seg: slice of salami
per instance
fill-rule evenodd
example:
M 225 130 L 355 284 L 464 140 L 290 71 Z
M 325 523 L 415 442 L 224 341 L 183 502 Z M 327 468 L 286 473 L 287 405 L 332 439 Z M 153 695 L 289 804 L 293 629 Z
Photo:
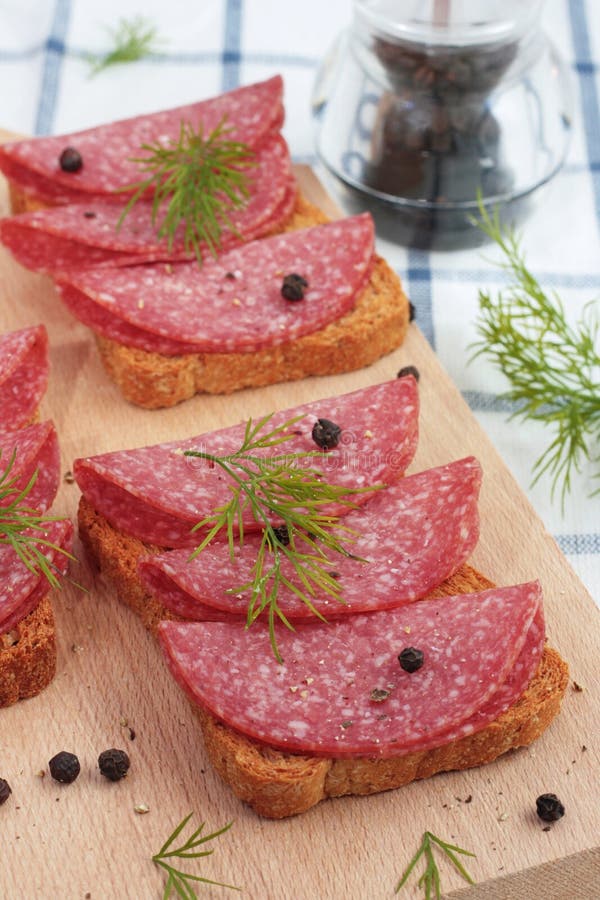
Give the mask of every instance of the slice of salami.
M 46 390 L 49 370 L 48 349 L 48 338 L 45 326 L 39 325 L 0 335 L 0 431 L 25 427 L 33 417 Z
M 168 270 L 161 264 L 119 268 L 95 268 L 61 275 L 56 284 L 72 314 L 103 336 L 129 346 L 168 355 L 190 352 L 253 352 L 293 340 L 322 328 L 350 311 L 368 276 L 373 256 L 374 234 L 372 217 L 367 213 L 249 243 L 203 263 L 201 270 L 195 261 L 171 265 Z M 289 300 L 282 295 L 283 279 L 295 273 L 307 281 L 303 299 Z
M 123 205 L 106 199 L 92 200 L 39 210 L 0 220 L 0 239 L 18 261 L 28 269 L 55 274 L 79 267 L 102 265 L 122 265 L 142 262 L 183 260 L 193 258 L 194 254 L 186 251 L 182 224 L 170 250 L 166 239 L 159 240 L 152 219 L 152 205 L 149 201 L 137 203 L 119 225 Z M 246 206 L 230 215 L 233 228 L 222 233 L 222 249 L 226 250 L 245 241 L 268 233 L 280 218 L 280 209 L 290 209 L 290 197 L 295 198 L 295 182 L 292 175 L 288 147 L 279 135 L 267 143 L 259 151 L 256 168 L 250 172 L 250 195 Z M 206 247 L 205 257 L 211 258 L 211 251 Z
M 11 546 L 0 544 L 0 634 L 8 632 L 35 608 L 50 589 L 50 585 L 46 577 L 38 571 L 32 571 L 25 565 Z M 70 553 L 73 531 L 71 520 L 58 520 L 48 523 L 43 534 L 38 537 Z M 57 574 L 64 574 L 68 567 L 68 557 L 60 551 L 39 543 L 38 548 L 47 559 L 52 570 Z
M 178 140 L 182 122 L 189 123 L 196 129 L 200 126 L 207 135 L 223 120 L 229 129 L 228 139 L 242 142 L 256 149 L 283 124 L 282 79 L 276 76 L 265 81 L 240 88 L 214 98 L 152 114 L 125 119 L 75 133 L 14 142 L 0 146 L 0 170 L 24 191 L 49 204 L 70 203 L 91 196 L 103 196 L 140 181 L 143 175 L 138 164 L 131 159 L 147 156 L 141 145 Z M 60 154 L 68 147 L 72 147 L 80 153 L 83 164 L 77 172 L 64 172 L 59 165 Z
M 52 422 L 47 421 L 11 432 L 0 432 L 0 490 L 0 517 L 3 506 L 7 506 L 16 500 L 17 494 L 24 489 L 35 474 L 35 483 L 20 505 L 43 511 L 49 509 L 57 493 L 60 475 L 60 458 L 57 434 Z M 10 486 L 8 493 L 2 497 Z
M 543 653 L 545 637 L 545 626 L 543 606 L 540 604 L 530 627 L 523 647 L 505 681 L 498 688 L 489 700 L 476 712 L 461 724 L 429 739 L 425 738 L 419 741 L 418 750 L 428 750 L 447 743 L 458 741 L 482 730 L 518 701 L 536 673 Z
M 345 543 L 352 557 L 330 554 L 330 566 L 341 589 L 340 601 L 324 594 L 311 597 L 312 604 L 328 621 L 356 613 L 392 608 L 415 601 L 449 577 L 465 562 L 477 543 L 479 533 L 478 498 L 481 481 L 481 468 L 473 456 L 453 463 L 403 478 L 399 482 L 376 494 L 363 506 L 344 517 L 344 526 L 354 532 L 354 539 Z M 230 591 L 250 581 L 260 542 L 260 536 L 248 536 L 232 561 L 227 543 L 211 545 L 192 561 L 184 549 L 141 559 L 138 569 L 142 581 L 148 590 L 177 616 L 188 619 L 216 618 L 219 611 L 225 619 L 229 616 L 246 616 L 251 597 L 249 592 Z M 314 615 L 291 589 L 283 583 L 278 592 L 278 606 L 287 618 L 294 621 L 314 621 Z M 282 574 L 299 590 L 304 590 L 287 559 L 282 566 Z M 212 615 L 206 616 L 207 607 L 212 610 Z
M 246 234 L 246 240 L 253 240 L 263 236 L 277 233 L 284 230 L 284 227 L 289 224 L 290 220 L 294 213 L 298 196 L 298 191 L 296 181 L 294 177 L 292 177 L 281 201 L 270 217 L 268 221 L 261 225 L 260 234 L 257 230 Z
M 415 750 L 437 736 L 439 740 L 483 709 L 509 676 L 525 644 L 529 628 L 541 603 L 541 587 L 536 582 L 417 603 L 394 610 L 354 616 L 331 624 L 300 625 L 295 632 L 280 628 L 276 638 L 285 663 L 278 664 L 269 645 L 268 629 L 258 623 L 247 630 L 238 623 L 162 622 L 158 633 L 172 673 L 193 701 L 242 734 L 281 750 L 330 757 L 392 756 Z M 420 669 L 409 673 L 401 668 L 397 657 L 406 646 L 422 650 L 424 661 Z
M 78 485 L 88 501 L 115 528 L 149 543 L 164 547 L 191 547 L 199 543 L 200 533 L 191 534 L 190 529 L 214 509 L 230 499 L 230 481 L 221 470 L 204 460 L 183 456 L 184 450 L 203 449 L 218 455 L 239 450 L 245 425 L 236 426 L 186 439 L 133 450 L 114 452 L 75 461 L 73 469 Z M 312 436 L 312 428 L 320 417 L 338 424 L 342 428 L 338 446 L 310 459 L 311 465 L 322 471 L 329 482 L 350 487 L 363 487 L 379 483 L 393 483 L 402 475 L 414 456 L 418 433 L 418 394 L 416 382 L 411 375 L 340 396 L 316 401 L 278 413 L 270 420 L 269 427 L 279 426 L 295 416 L 304 417 L 292 426 L 291 439 L 283 445 L 289 453 L 318 450 Z M 367 502 L 367 493 L 353 496 L 355 503 Z M 258 525 L 248 516 L 244 527 L 256 530 Z

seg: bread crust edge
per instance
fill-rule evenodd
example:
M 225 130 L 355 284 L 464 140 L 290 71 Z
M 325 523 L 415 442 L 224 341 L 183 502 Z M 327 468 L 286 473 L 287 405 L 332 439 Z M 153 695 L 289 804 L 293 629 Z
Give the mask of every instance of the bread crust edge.
M 0 708 L 9 706 L 20 700 L 35 696 L 48 686 L 55 676 L 57 656 L 55 637 L 55 624 L 53 611 L 50 599 L 46 595 L 31 613 L 20 622 L 7 634 L 0 635 Z

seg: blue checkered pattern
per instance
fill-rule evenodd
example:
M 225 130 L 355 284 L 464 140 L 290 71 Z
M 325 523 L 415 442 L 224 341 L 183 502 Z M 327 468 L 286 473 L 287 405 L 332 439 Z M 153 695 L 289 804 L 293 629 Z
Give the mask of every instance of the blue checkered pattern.
M 286 132 L 295 160 L 317 165 L 310 97 L 318 66 L 336 36 L 351 20 L 351 0 L 304 0 L 296 5 L 268 0 L 168 0 L 94 2 L 90 0 L 22 0 L 0 6 L 0 125 L 19 132 L 41 134 L 66 132 L 116 118 L 188 102 L 281 72 L 286 82 Z M 497 397 L 505 386 L 499 373 L 484 359 L 468 365 L 468 346 L 475 338 L 478 287 L 495 289 L 503 284 L 503 274 L 478 250 L 440 253 L 406 250 L 381 240 L 380 251 L 396 267 L 415 306 L 420 327 L 570 562 L 600 604 L 600 498 L 588 499 L 592 484 L 592 465 L 575 479 L 574 488 L 563 515 L 557 502 L 551 503 L 547 481 L 530 488 L 531 466 L 549 439 L 542 426 L 508 421 L 512 408 Z M 588 300 L 600 297 L 600 116 L 599 102 L 600 4 L 591 0 L 547 0 L 543 23 L 566 62 L 572 78 L 574 135 L 565 167 L 540 196 L 524 230 L 524 245 L 529 265 L 547 287 L 559 291 L 574 318 Z M 106 50 L 108 40 L 105 28 L 141 13 L 155 23 L 163 40 L 159 55 L 131 66 L 119 66 L 90 79 L 88 55 Z

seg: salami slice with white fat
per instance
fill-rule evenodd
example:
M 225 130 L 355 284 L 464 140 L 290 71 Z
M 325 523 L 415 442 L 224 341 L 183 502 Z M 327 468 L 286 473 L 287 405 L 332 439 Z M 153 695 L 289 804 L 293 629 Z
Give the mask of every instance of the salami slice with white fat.
M 278 663 L 270 647 L 268 629 L 259 623 L 247 629 L 235 622 L 162 622 L 158 632 L 172 673 L 193 701 L 238 732 L 280 750 L 329 757 L 394 756 L 443 743 L 489 703 L 514 670 L 542 600 L 540 583 L 531 583 L 415 603 L 398 609 L 350 617 L 331 624 L 299 625 L 295 632 L 278 628 L 277 641 L 284 663 Z M 401 669 L 397 655 L 408 646 L 423 652 L 423 665 L 411 673 Z
M 150 201 L 137 203 L 120 223 L 123 206 L 107 199 L 91 200 L 38 210 L 0 220 L 0 240 L 23 266 L 34 271 L 57 273 L 79 267 L 103 265 L 123 265 L 141 262 L 185 260 L 193 258 L 195 253 L 186 251 L 182 224 L 171 247 L 165 239 L 157 238 L 157 226 L 152 221 L 152 205 Z M 249 171 L 249 198 L 243 207 L 231 214 L 232 228 L 223 230 L 221 237 L 223 251 L 244 242 L 274 231 L 291 213 L 296 194 L 295 181 L 292 174 L 288 148 L 282 137 L 276 136 L 258 151 L 256 167 Z M 212 253 L 206 247 L 205 256 L 210 259 Z
M 182 123 L 189 123 L 197 130 L 200 125 L 206 136 L 222 121 L 229 128 L 228 139 L 245 143 L 255 149 L 281 128 L 283 122 L 282 79 L 276 76 L 265 81 L 236 89 L 217 97 L 172 109 L 122 120 L 75 133 L 14 142 L 0 146 L 0 170 L 13 182 L 26 192 L 49 204 L 59 204 L 82 200 L 91 196 L 105 196 L 140 181 L 143 176 L 139 167 L 132 159 L 147 156 L 141 145 L 178 140 Z M 77 172 L 64 172 L 59 165 L 60 154 L 68 147 L 74 147 L 81 156 L 83 165 Z
M 34 610 L 50 588 L 47 577 L 37 569 L 32 570 L 26 566 L 13 547 L 0 543 L 0 634 L 8 631 Z M 47 544 L 37 543 L 38 549 L 45 556 L 51 570 L 57 575 L 66 573 L 69 558 L 63 551 L 70 552 L 73 532 L 71 520 L 59 520 L 47 523 L 42 532 L 36 532 L 35 536 L 41 538 Z M 51 547 L 46 544 L 55 545 Z
M 75 461 L 73 471 L 80 489 L 90 504 L 118 530 L 164 548 L 193 547 L 201 538 L 200 532 L 191 533 L 191 528 L 230 497 L 230 481 L 220 469 L 205 460 L 185 456 L 183 451 L 203 449 L 219 456 L 239 449 L 246 425 L 236 426 L 186 439 L 133 450 L 114 452 Z M 277 413 L 269 420 L 268 427 L 276 427 L 297 416 L 303 417 L 290 427 L 290 440 L 283 445 L 288 452 L 319 451 L 310 461 L 311 466 L 322 471 L 330 483 L 354 488 L 383 483 L 392 484 L 402 475 L 414 456 L 418 434 L 418 393 L 415 378 L 407 376 L 340 396 L 316 401 Z M 320 417 L 340 425 L 341 433 L 337 447 L 321 452 L 312 438 L 312 428 Z M 355 503 L 367 502 L 368 493 L 352 495 Z M 245 528 L 255 530 L 259 527 L 252 518 L 247 518 Z M 347 506 L 338 510 L 347 513 Z
M 44 325 L 38 325 L 0 335 L 0 431 L 21 428 L 28 424 L 35 414 L 47 386 L 49 368 L 48 353 L 48 337 Z
M 372 217 L 367 213 L 249 243 L 199 265 L 194 261 L 166 266 L 159 264 L 120 268 L 94 268 L 62 275 L 57 282 L 60 293 L 72 313 L 99 334 L 129 346 L 168 355 L 190 352 L 253 352 L 293 340 L 322 328 L 349 312 L 367 279 L 373 258 L 374 232 Z M 307 283 L 302 300 L 287 300 L 281 292 L 285 276 L 300 275 Z
M 339 601 L 323 593 L 310 598 L 314 608 L 329 621 L 357 613 L 392 608 L 418 600 L 453 574 L 473 551 L 479 536 L 478 498 L 481 481 L 481 468 L 473 456 L 450 464 L 405 477 L 395 484 L 376 494 L 361 508 L 348 513 L 342 524 L 354 533 L 354 539 L 342 542 L 351 556 L 329 554 L 329 567 L 341 591 Z M 236 592 L 235 588 L 250 581 L 260 542 L 260 536 L 248 536 L 232 561 L 227 543 L 212 544 L 192 561 L 188 550 L 173 551 L 141 559 L 138 569 L 143 584 L 164 606 L 179 617 L 199 620 L 246 616 L 251 598 L 249 590 Z M 288 620 L 314 620 L 314 615 L 290 588 L 281 583 L 278 593 L 278 606 Z M 292 566 L 285 559 L 281 573 L 299 590 L 304 590 Z
M 458 726 L 454 726 L 442 734 L 436 735 L 429 740 L 424 738 L 419 741 L 419 750 L 429 750 L 441 745 L 457 741 L 481 730 L 498 719 L 500 715 L 517 702 L 536 673 L 542 657 L 545 637 L 544 607 L 540 604 L 527 634 L 523 647 L 505 681 L 501 683 L 488 701 L 476 712 Z
M 32 478 L 36 478 L 32 487 L 20 504 L 36 510 L 45 511 L 50 507 L 57 493 L 60 475 L 60 458 L 57 434 L 53 422 L 47 421 L 10 432 L 0 432 L 0 474 L 3 474 L 1 487 L 4 498 L 0 497 L 0 509 L 16 501 L 19 492 L 24 490 Z

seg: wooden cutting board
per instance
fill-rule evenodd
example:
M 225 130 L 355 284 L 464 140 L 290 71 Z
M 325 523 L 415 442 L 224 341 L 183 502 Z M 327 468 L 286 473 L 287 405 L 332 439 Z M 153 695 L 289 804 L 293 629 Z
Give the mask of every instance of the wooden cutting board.
M 349 375 L 315 379 L 220 397 L 199 396 L 175 409 L 149 412 L 127 405 L 102 371 L 90 334 L 63 309 L 49 279 L 25 272 L 0 250 L 0 332 L 44 321 L 50 334 L 52 376 L 41 414 L 54 419 L 60 438 L 64 473 L 75 457 L 188 436 L 261 414 L 392 378 L 402 364 L 419 367 L 422 409 L 420 446 L 412 471 L 474 453 L 486 473 L 481 498 L 482 534 L 472 562 L 501 585 L 539 577 L 545 591 L 549 639 L 570 663 L 572 676 L 584 691 L 569 687 L 560 717 L 537 743 L 478 770 L 446 774 L 374 797 L 331 800 L 292 820 L 261 820 L 232 795 L 207 764 L 195 716 L 166 670 L 154 640 L 88 568 L 77 544 L 79 560 L 72 577 L 88 589 L 86 594 L 68 585 L 55 598 L 59 648 L 58 675 L 41 696 L 0 711 L 0 776 L 9 780 L 14 794 L 0 810 L 2 845 L 0 896 L 68 899 L 161 898 L 165 878 L 150 860 L 180 820 L 190 812 L 211 831 L 231 821 L 234 826 L 216 842 L 214 856 L 190 864 L 191 870 L 205 877 L 238 885 L 249 900 L 358 900 L 393 897 L 395 885 L 426 829 L 478 854 L 468 865 L 478 885 L 465 891 L 467 898 L 589 898 L 598 890 L 600 872 L 598 775 L 600 622 L 597 610 L 414 324 L 402 349 L 369 368 Z M 112 785 L 98 774 L 97 754 L 111 746 L 126 748 L 133 764 L 126 780 Z M 65 787 L 42 775 L 50 758 L 63 748 L 79 755 L 83 772 L 75 783 Z M 548 791 L 557 793 L 566 806 L 566 816 L 547 831 L 535 814 L 535 796 Z M 75 516 L 79 493 L 76 485 L 64 482 L 54 508 L 57 514 Z M 298 170 L 304 192 L 315 202 L 328 207 L 328 199 L 309 169 Z M 461 890 L 466 884 L 441 860 L 443 891 Z M 198 883 L 198 897 L 224 897 L 229 891 Z M 414 878 L 400 896 L 421 897 Z M 135 813 L 142 803 L 150 812 Z

